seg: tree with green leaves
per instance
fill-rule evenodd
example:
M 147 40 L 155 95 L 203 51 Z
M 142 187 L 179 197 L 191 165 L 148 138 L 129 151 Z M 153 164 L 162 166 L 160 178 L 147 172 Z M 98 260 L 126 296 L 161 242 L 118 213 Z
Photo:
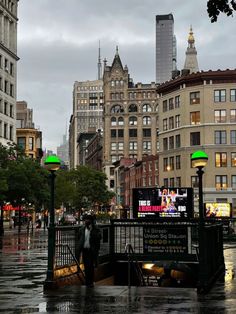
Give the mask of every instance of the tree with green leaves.
M 212 23 L 216 22 L 220 13 L 223 13 L 227 15 L 228 16 L 232 16 L 234 12 L 236 9 L 236 1 L 234 0 L 208 0 L 207 3 L 207 11 Z
M 56 202 L 58 205 L 63 203 L 65 205 L 66 203 L 79 210 L 83 208 L 94 208 L 101 205 L 108 205 L 110 201 L 115 194 L 113 192 L 109 191 L 106 185 L 106 176 L 103 172 L 95 170 L 87 166 L 78 166 L 77 168 L 66 172 L 61 171 L 57 174 L 56 183 L 55 196 L 56 194 Z

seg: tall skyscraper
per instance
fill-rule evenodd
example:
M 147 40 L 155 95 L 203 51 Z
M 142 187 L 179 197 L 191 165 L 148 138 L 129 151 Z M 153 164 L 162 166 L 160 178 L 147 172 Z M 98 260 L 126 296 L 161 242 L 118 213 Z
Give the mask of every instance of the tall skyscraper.
M 17 69 L 16 64 L 18 59 L 17 54 L 17 12 L 18 0 L 13 0 L 9 1 L 0 1 L 0 143 L 6 146 L 8 142 L 16 142 L 16 87 Z
M 170 80 L 172 77 L 172 71 L 176 69 L 176 39 L 174 35 L 174 19 L 172 13 L 167 15 L 157 15 L 156 18 L 156 82 L 161 83 Z

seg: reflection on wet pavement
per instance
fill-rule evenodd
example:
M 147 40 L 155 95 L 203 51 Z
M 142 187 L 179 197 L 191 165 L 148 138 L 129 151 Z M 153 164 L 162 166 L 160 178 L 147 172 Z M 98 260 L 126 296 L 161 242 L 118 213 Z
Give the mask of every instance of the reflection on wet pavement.
M 47 259 L 47 231 L 42 230 L 38 230 L 31 234 L 23 233 L 19 235 L 13 232 L 6 233 L 0 241 L 0 313 L 77 313 L 145 313 L 149 314 L 160 313 L 236 313 L 236 284 L 234 274 L 235 270 L 236 250 L 236 244 L 225 243 L 225 251 L 226 273 L 224 277 L 216 283 L 208 295 L 197 295 L 195 288 L 170 288 L 148 287 L 132 287 L 130 288 L 122 286 L 97 286 L 93 289 L 79 286 L 70 286 L 45 294 L 43 292 L 43 283 L 46 277 Z

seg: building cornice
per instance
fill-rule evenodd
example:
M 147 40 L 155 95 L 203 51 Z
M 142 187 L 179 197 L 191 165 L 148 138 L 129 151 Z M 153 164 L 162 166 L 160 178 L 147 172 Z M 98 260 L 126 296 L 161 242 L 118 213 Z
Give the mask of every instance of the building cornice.
M 183 86 L 187 87 L 207 84 L 226 83 L 236 83 L 236 69 L 232 70 L 226 69 L 228 70 L 220 70 L 214 71 L 210 70 L 205 72 L 205 71 L 180 76 L 174 79 L 157 86 L 157 93 L 161 94 L 165 94 L 178 90 Z
M 10 50 L 7 48 L 0 42 L 0 48 L 2 49 L 7 53 L 14 59 L 17 61 L 21 59 L 20 58 Z

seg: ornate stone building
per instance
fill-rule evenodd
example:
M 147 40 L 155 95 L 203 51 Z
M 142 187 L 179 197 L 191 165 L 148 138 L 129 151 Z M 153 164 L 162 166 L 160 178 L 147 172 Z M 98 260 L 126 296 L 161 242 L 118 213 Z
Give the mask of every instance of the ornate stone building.
M 104 154 L 103 161 L 104 171 L 107 175 L 109 181 L 107 186 L 111 188 L 114 181 L 114 168 L 113 163 L 122 158 L 134 158 L 141 161 L 144 155 L 156 155 L 158 150 L 158 110 L 156 88 L 155 83 L 147 84 L 140 84 L 142 83 L 133 84 L 132 80 L 129 75 L 127 66 L 123 67 L 117 48 L 113 62 L 111 66 L 107 66 L 105 60 L 103 82 L 104 98 L 104 133 L 103 150 Z
M 16 142 L 16 90 L 17 68 L 17 62 L 19 59 L 17 56 L 17 12 L 18 0 L 0 0 L 0 141 L 3 145 L 7 145 L 8 142 Z

